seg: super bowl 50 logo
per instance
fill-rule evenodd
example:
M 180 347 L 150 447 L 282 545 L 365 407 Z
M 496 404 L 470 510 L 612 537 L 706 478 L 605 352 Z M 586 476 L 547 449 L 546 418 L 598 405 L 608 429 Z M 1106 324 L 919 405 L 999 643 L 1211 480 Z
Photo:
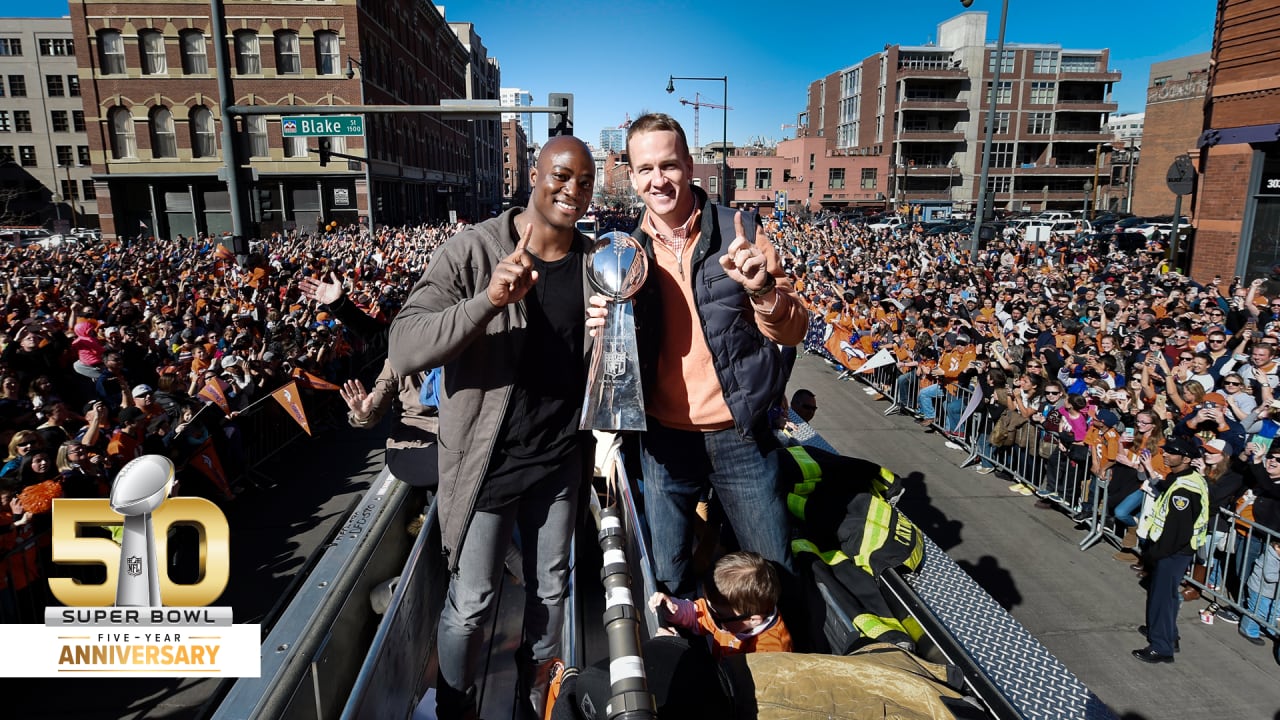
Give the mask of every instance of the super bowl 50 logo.
M 169 496 L 174 480 L 174 467 L 166 457 L 151 454 L 135 459 L 122 468 L 113 485 L 110 499 L 55 499 L 52 512 L 52 560 L 63 565 L 97 565 L 105 568 L 107 581 L 93 585 L 70 578 L 49 578 L 50 591 L 65 607 L 46 607 L 44 625 L 8 625 L 5 632 L 34 650 L 34 654 L 0 654 L 0 676 L 57 676 L 69 673 L 118 677 L 121 673 L 145 673 L 149 676 L 257 676 L 260 672 L 260 631 L 258 625 L 233 625 L 231 607 L 208 607 L 222 595 L 230 578 L 229 524 L 220 509 L 207 499 Z M 189 525 L 199 536 L 198 573 L 195 583 L 174 583 L 167 570 L 169 529 Z M 119 543 L 98 533 L 86 533 L 91 528 L 110 529 L 122 526 Z

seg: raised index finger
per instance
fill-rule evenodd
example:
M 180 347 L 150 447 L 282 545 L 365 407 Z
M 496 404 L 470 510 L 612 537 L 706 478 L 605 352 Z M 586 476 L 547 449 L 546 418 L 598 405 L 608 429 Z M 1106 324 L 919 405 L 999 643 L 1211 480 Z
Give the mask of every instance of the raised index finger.
M 734 222 L 736 237 L 745 238 L 745 232 L 742 217 L 742 213 L 740 210 L 736 212 L 735 211 Z
M 519 259 L 527 252 L 527 248 L 532 232 L 532 222 L 529 222 L 521 232 L 514 251 L 509 259 L 519 262 Z

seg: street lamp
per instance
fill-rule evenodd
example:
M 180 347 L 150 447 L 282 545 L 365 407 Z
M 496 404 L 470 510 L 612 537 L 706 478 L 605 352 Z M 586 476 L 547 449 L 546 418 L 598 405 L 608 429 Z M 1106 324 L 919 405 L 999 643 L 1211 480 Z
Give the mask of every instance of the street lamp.
M 372 172 L 371 155 L 368 138 L 368 125 L 366 122 L 366 133 L 363 139 L 365 155 L 365 175 L 367 190 L 368 207 L 367 212 L 369 233 L 372 238 L 376 227 L 374 215 L 376 205 Z M 348 80 L 353 80 L 355 76 L 355 67 L 359 67 L 363 73 L 362 62 L 347 55 L 347 67 L 345 75 Z M 365 106 L 365 87 L 363 76 L 360 83 L 360 104 Z
M 978 204 L 970 245 L 971 258 L 975 259 L 980 245 L 980 233 L 987 207 L 987 187 L 991 158 L 991 153 L 996 114 L 996 110 L 1003 58 L 1008 10 L 1008 0 L 1003 0 L 995 56 L 994 68 L 989 100 L 980 176 L 977 190 L 979 195 Z M 972 4 L 973 0 L 961 0 L 961 4 L 967 8 Z
M 722 145 L 721 149 L 722 159 L 720 192 L 721 204 L 727 206 L 729 175 L 727 159 L 727 114 L 728 110 L 727 97 L 727 76 L 717 77 L 682 77 L 670 75 L 666 91 L 669 95 L 675 92 L 674 80 L 709 81 L 723 82 L 723 98 L 722 105 L 726 108 L 722 110 L 723 119 L 722 130 Z
M 1094 188 L 1093 182 L 1086 180 L 1083 187 L 1083 195 L 1082 218 L 1088 214 L 1090 194 Z

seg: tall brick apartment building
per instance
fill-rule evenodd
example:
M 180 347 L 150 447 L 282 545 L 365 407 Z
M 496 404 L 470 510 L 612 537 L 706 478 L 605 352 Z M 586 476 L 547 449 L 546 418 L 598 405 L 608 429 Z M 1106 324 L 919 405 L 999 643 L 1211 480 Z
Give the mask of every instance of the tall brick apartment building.
M 986 42 L 987 13 L 965 12 L 938 25 L 937 45 L 919 46 L 886 45 L 884 50 L 809 85 L 807 112 L 809 137 L 822 137 L 832 150 L 859 155 L 887 156 L 890 198 L 926 209 L 975 206 L 986 117 L 996 60 L 994 44 Z M 1080 209 L 1085 198 L 1085 182 L 1094 183 L 1098 149 L 1104 150 L 1114 140 L 1106 125 L 1109 114 L 1118 110 L 1110 95 L 1121 74 L 1110 68 L 1107 49 L 1068 49 L 1049 43 L 1007 43 L 1002 63 L 988 190 L 994 194 L 994 206 L 1010 210 Z M 1109 174 L 1101 172 L 1097 183 L 1106 184 Z
M 230 205 L 225 185 L 219 178 L 223 153 L 214 45 L 217 38 L 206 0 L 137 3 L 88 0 L 69 6 L 103 234 L 135 235 L 148 229 L 160 236 L 231 230 Z M 465 48 L 435 5 L 407 0 L 299 2 L 230 0 L 225 5 L 227 46 L 235 105 L 296 105 L 301 116 L 310 105 L 439 104 L 442 98 L 467 98 L 469 63 L 485 56 L 473 37 Z M 290 227 L 308 228 L 332 220 L 351 223 L 373 210 L 379 223 L 446 219 L 450 210 L 472 217 L 482 212 L 473 177 L 476 148 L 498 147 L 496 136 L 481 144 L 470 133 L 482 125 L 497 133 L 497 123 L 474 123 L 420 115 L 379 114 L 366 119 L 366 137 L 332 138 L 332 150 L 374 159 L 365 168 L 339 159 L 322 168 L 316 153 L 317 139 L 283 138 L 279 115 L 238 118 L 234 130 L 251 177 L 245 202 L 249 234 L 261 236 Z M 497 77 L 476 87 L 496 100 Z
M 1194 277 L 1202 279 L 1218 274 L 1270 278 L 1269 294 L 1280 292 L 1280 56 L 1275 38 L 1280 31 L 1280 5 L 1271 0 L 1234 0 L 1218 3 L 1203 132 L 1199 140 L 1199 180 L 1195 197 L 1196 237 L 1191 268 Z

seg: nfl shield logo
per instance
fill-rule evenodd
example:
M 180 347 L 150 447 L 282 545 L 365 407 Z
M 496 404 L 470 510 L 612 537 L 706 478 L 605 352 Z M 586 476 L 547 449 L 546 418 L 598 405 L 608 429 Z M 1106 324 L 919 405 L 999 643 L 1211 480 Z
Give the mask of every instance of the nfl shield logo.
M 138 556 L 131 556 L 127 558 L 126 572 L 131 576 L 139 576 L 142 572 L 142 559 Z
M 611 377 L 616 377 L 621 375 L 625 372 L 626 364 L 626 357 L 625 353 L 617 352 L 609 352 L 604 355 L 603 365 L 606 376 Z

